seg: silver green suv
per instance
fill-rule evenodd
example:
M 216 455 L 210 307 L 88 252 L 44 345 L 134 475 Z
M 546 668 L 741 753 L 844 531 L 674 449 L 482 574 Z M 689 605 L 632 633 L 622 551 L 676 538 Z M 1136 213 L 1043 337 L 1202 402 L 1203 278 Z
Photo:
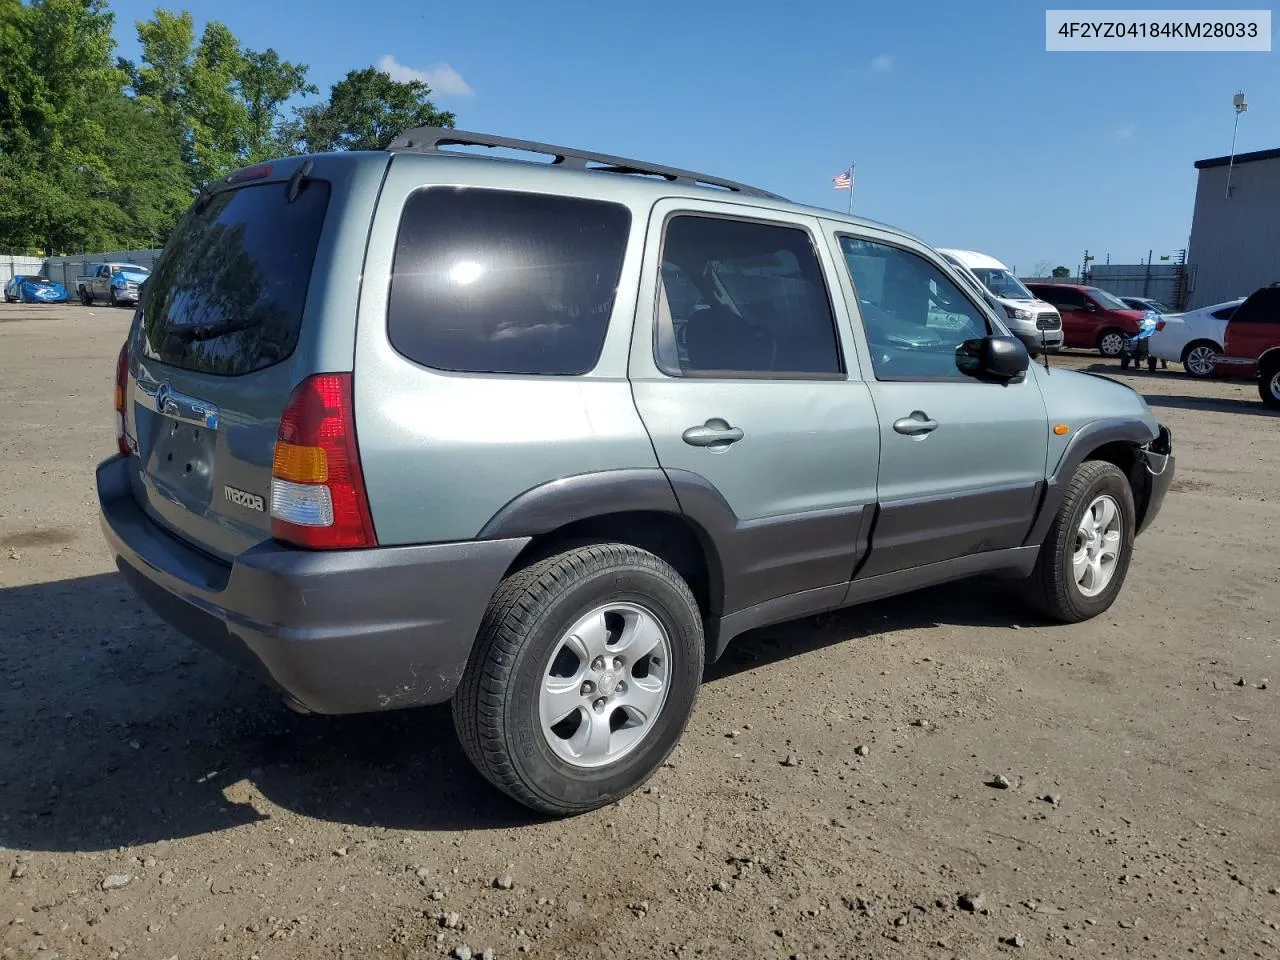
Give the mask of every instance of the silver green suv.
M 103 531 L 125 579 L 167 622 L 274 686 L 296 710 L 339 715 L 451 701 L 458 734 L 475 767 L 497 787 L 536 810 L 568 815 L 610 803 L 641 785 L 670 753 L 688 722 L 705 668 L 743 631 L 977 574 L 1009 575 L 1047 618 L 1074 623 L 1105 612 L 1121 590 L 1137 535 L 1153 521 L 1174 473 L 1169 434 L 1136 392 L 1114 381 L 1031 364 L 1025 347 L 934 249 L 893 228 L 800 205 L 743 184 L 633 160 L 452 130 L 421 129 L 403 135 L 388 150 L 292 158 L 244 169 L 202 192 L 158 260 L 118 362 L 115 400 L 119 451 L 96 471 Z M 475 156 L 475 146 L 527 151 L 551 163 Z

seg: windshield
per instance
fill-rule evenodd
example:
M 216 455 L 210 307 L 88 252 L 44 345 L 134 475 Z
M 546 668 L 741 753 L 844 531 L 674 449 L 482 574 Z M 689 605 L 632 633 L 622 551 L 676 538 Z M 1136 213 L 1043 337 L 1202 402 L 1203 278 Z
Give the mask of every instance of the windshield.
M 1099 288 L 1094 288 L 1090 287 L 1086 292 L 1100 305 L 1106 309 L 1113 310 L 1130 310 L 1132 308 L 1114 296 Z
M 1007 270 L 990 268 L 973 268 L 972 271 L 991 293 L 998 297 L 1017 300 L 1028 300 L 1035 299 L 1034 295 L 1011 273 Z
M 149 275 L 150 271 L 143 267 L 131 264 L 114 264 L 110 266 L 111 273 L 120 272 L 128 272 L 145 274 Z

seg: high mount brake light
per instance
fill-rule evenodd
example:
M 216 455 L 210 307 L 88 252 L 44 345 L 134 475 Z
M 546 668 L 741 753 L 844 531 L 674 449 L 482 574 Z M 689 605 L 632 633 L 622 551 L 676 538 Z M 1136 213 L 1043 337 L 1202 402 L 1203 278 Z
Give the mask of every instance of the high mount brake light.
M 259 164 L 251 167 L 244 168 L 233 173 L 227 178 L 227 183 L 237 183 L 254 180 L 262 179 L 270 176 L 272 169 L 271 164 Z
M 279 540 L 312 549 L 353 549 L 377 545 L 360 465 L 354 429 L 351 374 L 318 374 L 303 381 L 295 389 L 282 415 L 273 460 L 271 487 L 271 512 L 272 535 Z

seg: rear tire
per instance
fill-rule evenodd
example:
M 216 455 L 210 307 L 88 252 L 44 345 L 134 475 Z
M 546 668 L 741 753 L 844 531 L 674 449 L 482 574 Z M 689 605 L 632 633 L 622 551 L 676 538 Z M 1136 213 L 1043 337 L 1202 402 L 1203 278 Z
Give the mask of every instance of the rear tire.
M 1129 480 L 1119 468 L 1106 461 L 1085 461 L 1071 478 L 1030 577 L 1023 584 L 1023 598 L 1039 613 L 1063 623 L 1076 623 L 1098 616 L 1112 605 L 1124 584 L 1135 538 L 1135 508 Z
M 1124 349 L 1127 336 L 1120 330 L 1113 328 L 1108 328 L 1099 335 L 1097 347 L 1101 355 L 1108 358 L 1118 357 Z
M 1204 379 L 1212 376 L 1214 372 L 1214 357 L 1221 352 L 1221 347 L 1212 341 L 1202 340 L 1196 340 L 1188 344 L 1184 349 L 1181 360 L 1186 372 L 1193 377 Z
M 1267 367 L 1263 370 L 1259 382 L 1259 393 L 1262 401 L 1269 409 L 1280 410 L 1280 364 Z
M 80 301 L 84 307 L 92 306 L 93 302 L 92 296 L 90 294 L 87 290 L 82 288 L 79 292 Z
M 606 543 L 573 548 L 539 561 L 505 578 L 489 604 L 452 707 L 456 731 L 469 760 L 491 784 L 535 811 L 556 815 L 578 814 L 613 803 L 640 787 L 665 761 L 683 733 L 696 701 L 703 671 L 705 647 L 700 610 L 688 586 L 670 565 L 652 553 L 624 544 Z

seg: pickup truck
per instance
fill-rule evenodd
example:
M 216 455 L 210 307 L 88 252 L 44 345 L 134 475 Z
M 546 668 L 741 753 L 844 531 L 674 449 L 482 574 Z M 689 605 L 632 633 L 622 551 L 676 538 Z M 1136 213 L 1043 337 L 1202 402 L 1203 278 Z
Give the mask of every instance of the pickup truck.
M 140 285 L 150 277 L 150 271 L 141 266 L 125 263 L 105 263 L 97 265 L 89 274 L 76 277 L 76 288 L 80 301 L 87 307 L 97 300 L 106 300 L 112 307 L 122 303 L 137 304 Z

